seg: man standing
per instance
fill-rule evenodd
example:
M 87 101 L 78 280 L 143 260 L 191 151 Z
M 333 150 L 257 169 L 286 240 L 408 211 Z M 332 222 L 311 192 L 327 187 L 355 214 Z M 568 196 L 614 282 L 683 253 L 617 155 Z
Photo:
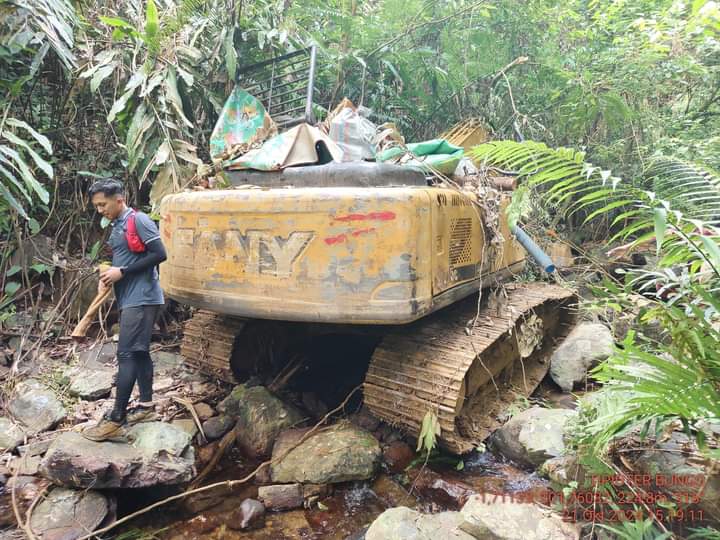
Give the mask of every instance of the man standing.
M 100 274 L 99 292 L 112 285 L 120 314 L 120 327 L 117 353 L 118 371 L 116 386 L 117 392 L 113 409 L 103 417 L 97 425 L 83 431 L 85 437 L 93 441 L 125 440 L 125 425 L 145 419 L 154 414 L 154 404 L 152 399 L 153 366 L 149 351 L 150 340 L 155 320 L 164 299 L 159 283 L 157 265 L 166 259 L 166 253 L 156 225 L 146 214 L 134 210 L 126 206 L 123 183 L 114 179 L 104 179 L 93 183 L 89 190 L 91 201 L 97 212 L 111 221 L 112 230 L 108 241 L 112 250 L 112 266 Z M 138 405 L 128 411 L 127 407 L 136 381 L 140 392 Z

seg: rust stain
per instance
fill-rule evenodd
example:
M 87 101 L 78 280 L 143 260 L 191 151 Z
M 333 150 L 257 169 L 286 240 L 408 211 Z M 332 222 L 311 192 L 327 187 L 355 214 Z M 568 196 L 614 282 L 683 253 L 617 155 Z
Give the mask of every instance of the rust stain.
M 162 234 L 163 238 L 170 240 L 172 237 L 172 218 L 171 214 L 161 215 L 161 220 L 164 222 L 162 228 Z
M 341 221 L 345 222 L 356 221 L 375 220 L 384 221 L 394 220 L 396 218 L 396 214 L 391 211 L 383 211 L 381 212 L 373 212 L 366 214 L 351 214 L 343 216 L 339 216 L 332 218 L 336 221 Z

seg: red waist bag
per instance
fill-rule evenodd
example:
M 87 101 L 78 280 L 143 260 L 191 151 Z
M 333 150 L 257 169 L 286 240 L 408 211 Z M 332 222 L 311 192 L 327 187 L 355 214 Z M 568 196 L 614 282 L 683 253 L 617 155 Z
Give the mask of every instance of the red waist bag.
M 125 237 L 130 251 L 136 253 L 141 253 L 146 251 L 146 247 L 139 235 L 138 235 L 135 221 L 136 211 L 133 209 L 127 219 Z

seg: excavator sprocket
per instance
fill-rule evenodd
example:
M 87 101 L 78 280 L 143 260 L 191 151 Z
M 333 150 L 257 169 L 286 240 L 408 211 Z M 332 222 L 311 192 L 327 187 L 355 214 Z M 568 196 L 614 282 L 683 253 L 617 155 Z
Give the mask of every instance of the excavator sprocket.
M 374 414 L 416 436 L 420 433 L 423 420 L 429 410 L 436 414 L 441 430 L 438 442 L 450 451 L 460 454 L 468 452 L 479 445 L 491 432 L 501 425 L 503 416 L 519 396 L 529 397 L 549 370 L 549 356 L 555 345 L 571 330 L 576 293 L 560 286 L 543 283 L 512 283 L 492 294 L 483 294 L 483 304 L 478 307 L 478 296 L 473 296 L 411 324 L 393 328 L 375 350 L 364 382 L 364 402 Z

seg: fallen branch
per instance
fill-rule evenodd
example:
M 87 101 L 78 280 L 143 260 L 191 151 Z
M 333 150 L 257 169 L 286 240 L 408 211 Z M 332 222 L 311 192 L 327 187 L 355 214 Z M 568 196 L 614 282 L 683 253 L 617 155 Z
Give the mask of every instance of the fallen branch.
M 17 491 L 18 478 L 20 467 L 17 467 L 14 472 L 12 478 L 13 485 L 11 491 L 11 498 L 13 510 L 18 526 L 25 534 L 29 540 L 37 540 L 37 537 L 34 535 L 30 526 L 30 522 L 33 509 L 47 488 L 47 486 L 37 495 L 26 513 L 25 520 L 21 517 L 17 502 L 16 489 Z
M 210 474 L 227 450 L 235 440 L 237 436 L 237 424 L 228 433 L 224 435 L 210 460 L 200 473 L 191 483 L 188 490 L 192 490 L 199 486 L 204 479 Z
M 332 415 L 341 410 L 343 410 L 349 400 L 363 385 L 357 385 L 346 397 L 340 405 L 328 413 L 314 426 L 300 437 L 299 440 L 280 455 L 262 463 L 253 471 L 243 478 L 236 480 L 229 480 L 215 483 L 195 489 L 188 490 L 180 494 L 174 495 L 152 504 L 128 515 L 103 528 L 97 530 L 90 534 L 78 538 L 77 540 L 88 540 L 97 536 L 108 532 L 116 527 L 150 511 L 171 502 L 179 500 L 190 495 L 211 490 L 218 487 L 226 487 L 231 488 L 246 483 L 257 475 L 262 469 L 271 465 L 283 459 L 292 451 L 314 434 Z
M 190 413 L 199 431 L 202 438 L 202 442 L 207 443 L 207 437 L 203 429 L 202 424 L 192 402 L 178 397 L 172 397 L 173 400 L 183 405 Z

